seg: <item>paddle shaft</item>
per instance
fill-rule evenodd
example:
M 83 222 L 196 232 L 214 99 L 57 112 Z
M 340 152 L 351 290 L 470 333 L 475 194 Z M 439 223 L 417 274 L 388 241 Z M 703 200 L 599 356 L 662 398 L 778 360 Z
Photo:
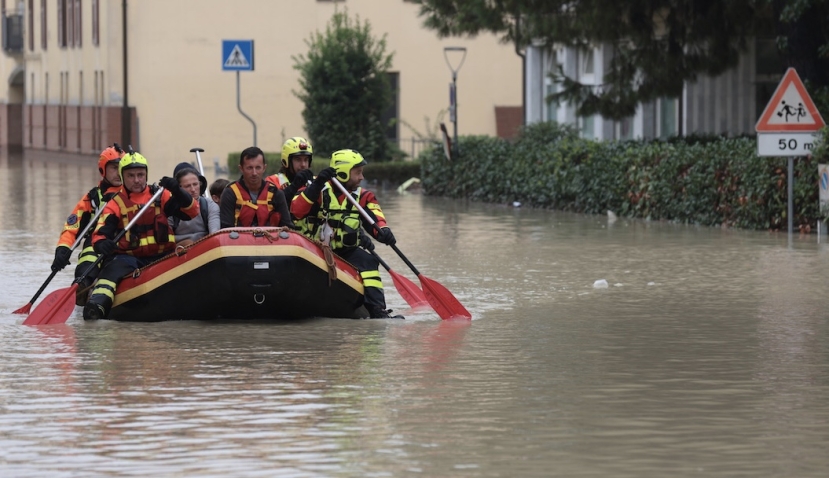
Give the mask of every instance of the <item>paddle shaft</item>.
M 90 220 L 86 227 L 79 235 L 69 250 L 72 252 L 80 245 L 90 231 L 92 227 L 103 212 L 104 207 L 102 206 Z M 18 310 L 22 313 L 28 312 L 27 307 L 31 307 L 56 275 L 59 270 L 53 270 L 51 273 L 31 299 L 27 304 L 27 305 Z
M 376 223 L 373 219 L 357 201 L 346 189 L 340 182 L 339 180 L 332 180 L 331 183 L 335 184 L 335 185 L 357 209 L 363 218 L 376 228 L 377 228 Z M 396 245 L 391 245 L 392 248 L 416 275 L 420 277 L 420 273 L 417 269 L 403 254 L 397 247 Z M 390 268 L 380 259 L 381 264 L 388 270 Z M 375 255 L 378 259 L 380 258 Z
M 391 245 L 392 248 L 398 255 L 416 275 L 420 279 L 423 290 L 429 303 L 442 319 L 462 318 L 471 319 L 471 315 L 466 309 L 449 290 L 439 283 L 422 275 L 417 269 L 395 245 Z M 370 224 L 377 228 L 376 223 L 371 217 L 357 201 L 337 179 L 331 181 L 345 195 L 348 200 Z
M 195 147 L 197 148 L 193 148 L 189 151 L 195 153 L 196 156 L 200 174 L 204 177 L 204 171 L 203 164 L 201 159 L 200 152 L 201 152 L 205 151 L 201 148 Z M 208 197 L 209 192 L 205 189 L 204 197 Z

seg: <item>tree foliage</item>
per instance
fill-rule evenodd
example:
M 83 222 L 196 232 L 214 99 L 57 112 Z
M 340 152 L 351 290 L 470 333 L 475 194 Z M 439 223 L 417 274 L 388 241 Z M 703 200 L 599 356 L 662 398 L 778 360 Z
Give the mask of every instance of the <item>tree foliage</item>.
M 388 155 L 386 132 L 388 125 L 383 122 L 383 115 L 392 104 L 391 89 L 386 72 L 391 68 L 393 54 L 386 54 L 386 37 L 374 39 L 368 20 L 362 24 L 358 15 L 352 20 L 347 11 L 335 13 L 329 22 L 324 33 L 314 32 L 306 42 L 308 54 L 293 56 L 294 68 L 300 72 L 301 91 L 293 93 L 306 105 L 302 113 L 306 130 L 317 154 L 327 155 L 339 149 L 355 149 L 368 159 L 386 159 Z
M 500 35 L 502 41 L 514 44 L 519 49 L 531 44 L 550 48 L 563 46 L 585 48 L 603 44 L 612 46 L 613 57 L 606 66 L 601 85 L 585 85 L 559 71 L 554 76 L 562 88 L 549 99 L 576 104 L 578 115 L 600 114 L 606 118 L 618 120 L 633 115 L 638 104 L 662 97 L 679 97 L 686 81 L 695 81 L 700 74 L 717 75 L 736 65 L 750 38 L 758 34 L 777 37 L 781 55 L 787 65 L 797 67 L 799 74 L 816 88 L 829 84 L 826 76 L 829 69 L 829 0 L 617 0 L 613 2 L 598 0 L 418 0 L 425 26 L 436 31 L 439 36 L 472 36 L 486 32 Z

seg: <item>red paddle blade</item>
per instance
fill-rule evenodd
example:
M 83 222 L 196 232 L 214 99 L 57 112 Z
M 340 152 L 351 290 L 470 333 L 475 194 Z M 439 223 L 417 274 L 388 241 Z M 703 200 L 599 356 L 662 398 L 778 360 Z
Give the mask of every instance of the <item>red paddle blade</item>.
M 414 310 L 431 308 L 422 290 L 404 276 L 390 270 L 389 271 L 395 286 L 398 292 L 409 305 Z
M 13 314 L 27 314 L 31 311 L 32 303 L 27 303 L 27 304 L 20 308 L 14 311 L 13 310 Z
M 72 286 L 54 291 L 45 297 L 41 303 L 37 306 L 23 323 L 23 325 L 31 325 L 60 324 L 65 323 L 74 310 L 75 304 L 75 293 L 79 284 L 73 284 Z
M 443 320 L 456 319 L 467 319 L 471 320 L 472 316 L 451 292 L 438 282 L 428 278 L 421 274 L 419 277 L 425 295 L 431 306 Z

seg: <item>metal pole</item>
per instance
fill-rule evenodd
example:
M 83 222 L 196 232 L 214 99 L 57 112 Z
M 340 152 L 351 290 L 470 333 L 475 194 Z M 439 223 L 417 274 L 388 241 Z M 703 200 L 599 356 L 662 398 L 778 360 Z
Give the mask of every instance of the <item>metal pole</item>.
M 129 108 L 128 91 L 128 59 L 127 36 L 127 0 L 122 0 L 122 37 L 123 49 L 122 53 L 123 67 L 123 89 L 122 124 L 122 140 L 121 144 L 132 144 L 131 131 L 131 116 Z
M 457 75 L 455 71 L 453 71 L 452 78 L 453 82 L 454 100 L 454 112 L 453 131 L 454 129 L 453 138 L 453 143 L 456 154 L 458 150 L 458 126 L 457 122 L 458 118 L 458 95 L 456 85 L 456 81 Z
M 455 155 L 457 155 L 459 151 L 458 138 L 457 113 L 458 97 L 456 85 L 457 74 L 465 60 L 466 52 L 466 47 L 444 47 L 444 55 L 447 65 L 452 73 L 452 91 L 454 98 L 454 105 L 452 105 L 453 121 L 454 132 L 453 133 L 453 147 Z M 448 52 L 457 52 L 462 54 L 457 67 L 453 67 L 452 63 L 449 61 Z
M 789 156 L 788 161 L 788 207 L 787 216 L 788 222 L 788 232 L 790 236 L 793 232 L 793 207 L 794 169 L 794 158 Z
M 253 146 L 257 146 L 257 128 L 256 124 L 253 119 L 243 112 L 240 105 L 240 71 L 236 70 L 236 75 L 237 83 L 236 81 L 237 103 L 237 108 L 241 115 L 247 119 L 253 126 Z

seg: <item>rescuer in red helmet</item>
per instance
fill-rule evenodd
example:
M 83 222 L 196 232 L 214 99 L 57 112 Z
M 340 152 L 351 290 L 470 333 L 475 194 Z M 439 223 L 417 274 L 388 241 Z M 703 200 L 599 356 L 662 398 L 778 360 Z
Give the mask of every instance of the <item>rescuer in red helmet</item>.
M 87 235 L 83 239 L 83 248 L 78 257 L 78 261 L 75 270 L 75 277 L 82 275 L 97 258 L 97 254 L 93 250 L 91 242 L 91 232 L 96 228 L 94 223 L 87 229 L 91 219 L 121 188 L 122 182 L 119 172 L 119 162 L 125 151 L 116 143 L 102 151 L 98 160 L 98 169 L 101 176 L 101 181 L 80 199 L 66 220 L 55 251 L 55 257 L 51 266 L 52 271 L 59 271 L 69 265 L 73 246 L 82 231 L 87 231 Z M 76 300 L 77 305 L 84 305 L 86 301 L 87 289 L 96 278 L 98 269 L 93 269 L 79 285 Z

